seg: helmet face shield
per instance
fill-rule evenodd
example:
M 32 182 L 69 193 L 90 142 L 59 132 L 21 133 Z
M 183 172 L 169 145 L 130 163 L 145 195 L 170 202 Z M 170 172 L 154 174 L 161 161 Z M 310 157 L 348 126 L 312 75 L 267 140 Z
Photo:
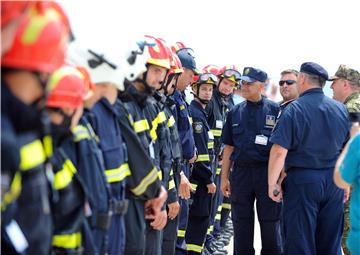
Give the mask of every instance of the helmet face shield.
M 237 70 L 232 69 L 228 69 L 223 72 L 223 76 L 228 79 L 229 79 L 234 82 L 239 83 L 241 75 Z
M 212 84 L 217 85 L 218 81 L 218 77 L 215 74 L 211 73 L 203 73 L 205 74 L 200 74 L 198 79 L 197 82 L 199 84 Z

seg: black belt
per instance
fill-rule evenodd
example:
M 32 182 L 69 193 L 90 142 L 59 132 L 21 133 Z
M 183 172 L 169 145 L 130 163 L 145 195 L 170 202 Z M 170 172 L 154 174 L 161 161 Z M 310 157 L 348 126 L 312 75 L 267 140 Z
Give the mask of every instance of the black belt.
M 238 166 L 241 167 L 263 167 L 268 165 L 268 162 L 251 161 L 235 161 L 235 163 L 234 167 Z
M 110 225 L 112 215 L 112 211 L 110 211 L 106 213 L 97 213 L 93 215 L 89 218 L 90 226 L 91 224 L 92 228 L 97 228 L 105 230 L 108 230 Z
M 119 201 L 115 200 L 112 203 L 112 208 L 113 214 L 118 215 L 125 215 L 127 213 L 129 201 L 127 200 L 123 200 Z

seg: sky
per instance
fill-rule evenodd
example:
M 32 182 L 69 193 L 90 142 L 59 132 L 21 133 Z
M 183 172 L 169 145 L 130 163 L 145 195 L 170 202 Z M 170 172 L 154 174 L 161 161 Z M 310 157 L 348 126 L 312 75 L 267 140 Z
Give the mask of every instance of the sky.
M 340 64 L 345 64 L 360 71 L 360 17 L 358 0 L 344 0 L 340 1 L 328 0 L 221 0 L 183 0 L 179 1 L 163 0 L 100 0 L 61 0 L 60 3 L 68 14 L 75 36 L 79 40 L 96 45 L 100 45 L 109 40 L 117 43 L 114 49 L 121 48 L 119 41 L 135 40 L 145 34 L 163 38 L 169 43 L 180 41 L 195 51 L 197 66 L 201 68 L 208 64 L 223 65 L 234 64 L 242 71 L 244 67 L 251 66 L 262 69 L 267 73 L 274 83 L 278 83 L 281 71 L 288 68 L 299 69 L 303 62 L 312 61 L 322 65 L 332 76 Z M 330 97 L 332 93 L 328 83 L 325 90 Z

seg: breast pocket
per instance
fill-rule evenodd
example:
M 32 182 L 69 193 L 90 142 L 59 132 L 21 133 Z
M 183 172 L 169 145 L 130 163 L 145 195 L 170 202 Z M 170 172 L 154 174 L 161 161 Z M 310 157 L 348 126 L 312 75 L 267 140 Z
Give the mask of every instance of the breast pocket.
M 235 125 L 237 126 L 232 126 L 233 141 L 234 145 L 234 146 L 241 150 L 244 146 L 246 142 L 246 140 L 244 136 L 244 133 L 245 131 L 243 127 L 239 125 Z

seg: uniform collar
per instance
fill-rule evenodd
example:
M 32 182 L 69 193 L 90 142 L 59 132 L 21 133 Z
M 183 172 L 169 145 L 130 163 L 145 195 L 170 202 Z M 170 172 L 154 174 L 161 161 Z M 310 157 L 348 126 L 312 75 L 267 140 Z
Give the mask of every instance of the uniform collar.
M 194 100 L 191 101 L 191 105 L 193 105 L 193 106 L 201 111 L 206 115 L 206 111 L 205 110 L 199 102 L 194 99 Z
M 358 98 L 360 98 L 360 92 L 355 92 L 350 95 L 345 99 L 344 104 L 346 104 L 351 100 Z
M 112 112 L 116 115 L 117 115 L 117 113 L 114 106 L 116 102 L 115 101 L 114 105 L 111 104 L 106 97 L 102 97 L 99 101 L 99 103 L 100 103 L 106 108 Z
M 312 88 L 310 89 L 309 89 L 300 94 L 299 98 L 300 97 L 301 97 L 307 94 L 324 94 L 322 88 Z
M 258 102 L 254 102 L 247 100 L 246 99 L 247 105 L 252 106 L 258 106 L 263 105 L 265 97 L 263 96 L 261 96 L 261 100 L 257 101 Z

